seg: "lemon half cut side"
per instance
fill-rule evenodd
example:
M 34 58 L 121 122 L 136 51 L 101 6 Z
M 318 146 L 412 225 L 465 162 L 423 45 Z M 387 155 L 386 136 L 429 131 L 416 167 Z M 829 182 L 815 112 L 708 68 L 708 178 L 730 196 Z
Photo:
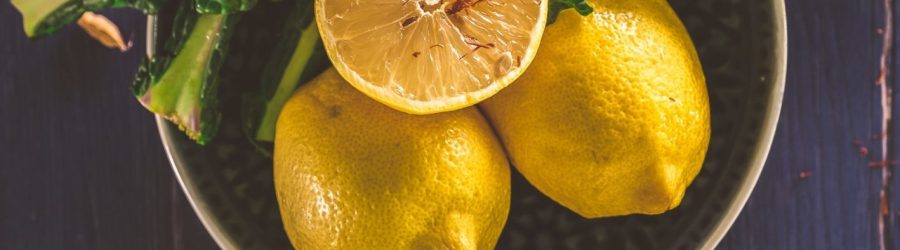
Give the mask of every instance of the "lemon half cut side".
M 429 114 L 455 110 L 473 105 L 493 95 L 508 85 L 521 75 L 534 58 L 545 26 L 549 0 L 338 0 L 316 0 L 315 7 L 317 23 L 327 52 L 339 73 L 356 88 L 370 97 L 397 110 L 413 114 Z

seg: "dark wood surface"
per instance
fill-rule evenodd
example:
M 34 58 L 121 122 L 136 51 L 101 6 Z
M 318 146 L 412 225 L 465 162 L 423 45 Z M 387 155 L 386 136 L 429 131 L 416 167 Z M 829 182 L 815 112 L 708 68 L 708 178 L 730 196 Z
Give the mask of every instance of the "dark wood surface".
M 162 149 L 152 117 L 132 97 L 128 88 L 144 50 L 145 18 L 136 11 L 118 10 L 103 12 L 119 25 L 125 36 L 134 36 L 135 47 L 126 54 L 103 48 L 75 27 L 67 27 L 56 35 L 31 42 L 22 34 L 20 18 L 7 1 L 0 3 L 0 173 L 0 249 L 216 249 L 215 245 L 191 209 L 177 183 Z M 880 203 L 881 170 L 868 167 L 871 161 L 880 160 L 880 144 L 872 138 L 880 133 L 881 112 L 879 88 L 875 84 L 882 41 L 877 29 L 884 25 L 883 0 L 788 0 L 790 50 L 789 71 L 783 111 L 768 163 L 748 204 L 719 248 L 726 249 L 877 249 L 879 240 L 877 222 Z M 898 215 L 900 195 L 891 190 L 889 211 L 891 215 L 886 226 L 887 248 L 900 248 L 889 240 L 900 236 L 893 218 Z M 868 149 L 869 155 L 860 154 L 860 145 Z M 891 77 L 889 84 L 897 86 L 897 80 Z M 895 180 L 890 189 L 897 189 Z
M 29 41 L 22 32 L 20 16 L 6 0 L 0 3 L 0 144 L 0 249 L 216 249 L 215 244 L 198 220 L 177 183 L 163 150 L 153 118 L 131 96 L 129 87 L 144 52 L 145 17 L 135 10 L 117 10 L 104 12 L 119 25 L 126 37 L 134 34 L 135 47 L 125 54 L 104 48 L 76 27 L 68 27 L 55 35 L 35 41 Z
M 725 239 L 719 246 L 723 249 L 879 249 L 879 240 L 877 223 L 880 209 L 881 169 L 869 167 L 870 162 L 881 160 L 880 138 L 882 117 L 881 90 L 875 83 L 880 68 L 879 61 L 883 42 L 879 30 L 885 23 L 884 0 L 788 0 L 787 4 L 789 43 L 789 62 L 785 96 L 778 128 L 766 166 L 749 202 Z M 900 244 L 891 243 L 900 236 L 895 221 L 898 214 L 898 182 L 894 180 L 889 189 L 890 217 L 885 226 L 886 249 L 900 249 Z M 898 78 L 892 76 L 887 83 L 891 86 L 898 87 Z M 899 72 L 895 62 L 888 67 L 893 72 Z M 898 104 L 894 101 L 893 116 L 897 117 Z M 808 178 L 800 178 L 801 173 L 809 174 Z M 895 48 L 890 55 L 898 58 Z M 897 17 L 898 8 L 891 11 Z M 893 140 L 899 135 L 893 134 L 889 138 Z

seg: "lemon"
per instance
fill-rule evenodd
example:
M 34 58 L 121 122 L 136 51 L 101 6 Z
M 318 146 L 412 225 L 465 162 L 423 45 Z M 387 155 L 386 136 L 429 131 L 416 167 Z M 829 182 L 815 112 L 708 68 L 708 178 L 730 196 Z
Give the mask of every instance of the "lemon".
M 378 103 L 355 90 L 333 70 L 328 70 L 316 79 L 301 87 L 286 104 L 276 126 L 274 161 L 274 175 L 278 201 L 287 234 L 296 249 L 493 249 L 505 223 L 510 204 L 510 169 L 500 143 L 483 117 L 475 107 L 428 116 L 405 114 Z
M 542 46 L 534 62 L 518 81 L 480 105 L 499 134 L 514 165 L 534 186 L 554 200 L 583 216 L 588 218 L 632 214 L 659 214 L 679 205 L 686 188 L 699 171 L 707 149 L 710 135 L 710 112 L 704 76 L 694 47 L 685 29 L 665 0 L 589 0 L 595 12 L 584 18 L 572 10 L 561 11 L 556 22 L 547 27 Z
M 535 56 L 547 18 L 548 0 L 524 0 L 518 1 L 484 0 L 315 0 L 316 19 L 325 48 L 334 65 L 344 78 L 360 91 L 380 102 L 401 111 L 413 114 L 428 114 L 454 110 L 470 106 L 491 96 L 508 85 L 523 72 Z

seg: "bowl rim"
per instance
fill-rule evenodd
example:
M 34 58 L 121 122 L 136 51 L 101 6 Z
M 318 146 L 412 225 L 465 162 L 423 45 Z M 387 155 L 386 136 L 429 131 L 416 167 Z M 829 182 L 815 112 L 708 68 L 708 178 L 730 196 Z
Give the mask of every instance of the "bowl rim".
M 721 241 L 732 226 L 743 209 L 756 185 L 767 159 L 774 137 L 781 110 L 786 79 L 788 39 L 785 4 L 785 0 L 772 0 L 772 5 L 774 22 L 773 23 L 774 59 L 772 77 L 773 87 L 769 96 L 768 107 L 765 112 L 762 129 L 759 135 L 756 149 L 751 160 L 747 175 L 743 179 L 737 192 L 729 203 L 726 212 L 700 245 L 700 249 L 714 249 Z M 155 119 L 162 144 L 176 178 L 189 203 L 198 217 L 201 223 L 220 248 L 225 249 L 237 249 L 238 244 L 224 232 L 223 225 L 212 216 L 207 203 L 199 200 L 199 190 L 194 189 L 194 184 L 190 174 L 179 167 L 185 165 L 180 157 L 175 155 L 173 149 L 174 142 L 167 135 L 172 132 L 165 119 L 157 115 Z M 156 31 L 156 23 L 157 19 L 155 15 L 148 15 L 147 20 L 146 52 L 148 56 L 154 54 Z
M 726 212 L 700 246 L 700 249 L 714 249 L 721 241 L 731 228 L 747 202 L 758 181 L 765 164 L 773 142 L 783 103 L 783 98 L 786 81 L 788 49 L 788 39 L 785 4 L 785 0 L 773 0 L 772 5 L 774 22 L 772 22 L 774 47 L 773 46 L 774 57 L 772 71 L 774 85 L 769 96 L 769 105 L 763 119 L 762 131 L 759 135 L 756 149 L 750 162 L 750 167 L 726 211 Z
M 182 159 L 174 154 L 172 148 L 174 144 L 171 138 L 167 136 L 171 132 L 166 120 L 160 116 L 155 115 L 155 120 L 160 138 L 165 152 L 176 179 L 180 186 L 193 210 L 206 230 L 220 248 L 225 249 L 238 249 L 237 244 L 232 237 L 227 236 L 223 229 L 223 225 L 213 218 L 206 202 L 198 202 L 199 198 L 199 191 L 194 188 L 193 178 L 189 178 L 190 174 L 183 170 L 180 166 L 184 165 Z M 157 32 L 157 15 L 148 15 L 146 26 L 146 55 L 149 57 L 155 53 L 155 49 Z

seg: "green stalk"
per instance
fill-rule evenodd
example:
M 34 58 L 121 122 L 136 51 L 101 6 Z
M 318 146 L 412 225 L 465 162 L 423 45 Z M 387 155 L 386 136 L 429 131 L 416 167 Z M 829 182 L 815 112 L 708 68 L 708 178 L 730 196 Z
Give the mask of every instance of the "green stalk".
M 136 97 L 148 110 L 174 123 L 192 139 L 202 145 L 210 141 L 217 132 L 221 118 L 218 108 L 218 75 L 227 53 L 228 41 L 231 36 L 231 28 L 238 19 L 238 15 L 198 15 L 187 1 L 179 10 L 172 30 L 173 34 L 166 43 L 165 47 L 151 58 L 146 59 L 139 69 L 138 75 L 132 88 Z
M 279 115 L 283 105 L 300 84 L 300 78 L 304 71 L 313 53 L 316 44 L 319 40 L 319 34 L 315 23 L 311 23 L 303 32 L 298 42 L 297 47 L 279 83 L 276 93 L 271 99 L 266 102 L 266 107 L 258 130 L 255 137 L 258 140 L 270 142 L 274 140 L 275 124 Z
M 319 35 L 314 16 L 313 2 L 306 0 L 298 0 L 294 10 L 289 17 L 282 33 L 283 37 L 275 49 L 268 63 L 257 91 L 245 95 L 243 105 L 243 120 L 245 133 L 250 141 L 255 145 L 265 154 L 269 154 L 268 144 L 274 140 L 276 123 L 283 106 L 297 88 L 303 83 L 310 80 L 330 66 L 330 64 Z

